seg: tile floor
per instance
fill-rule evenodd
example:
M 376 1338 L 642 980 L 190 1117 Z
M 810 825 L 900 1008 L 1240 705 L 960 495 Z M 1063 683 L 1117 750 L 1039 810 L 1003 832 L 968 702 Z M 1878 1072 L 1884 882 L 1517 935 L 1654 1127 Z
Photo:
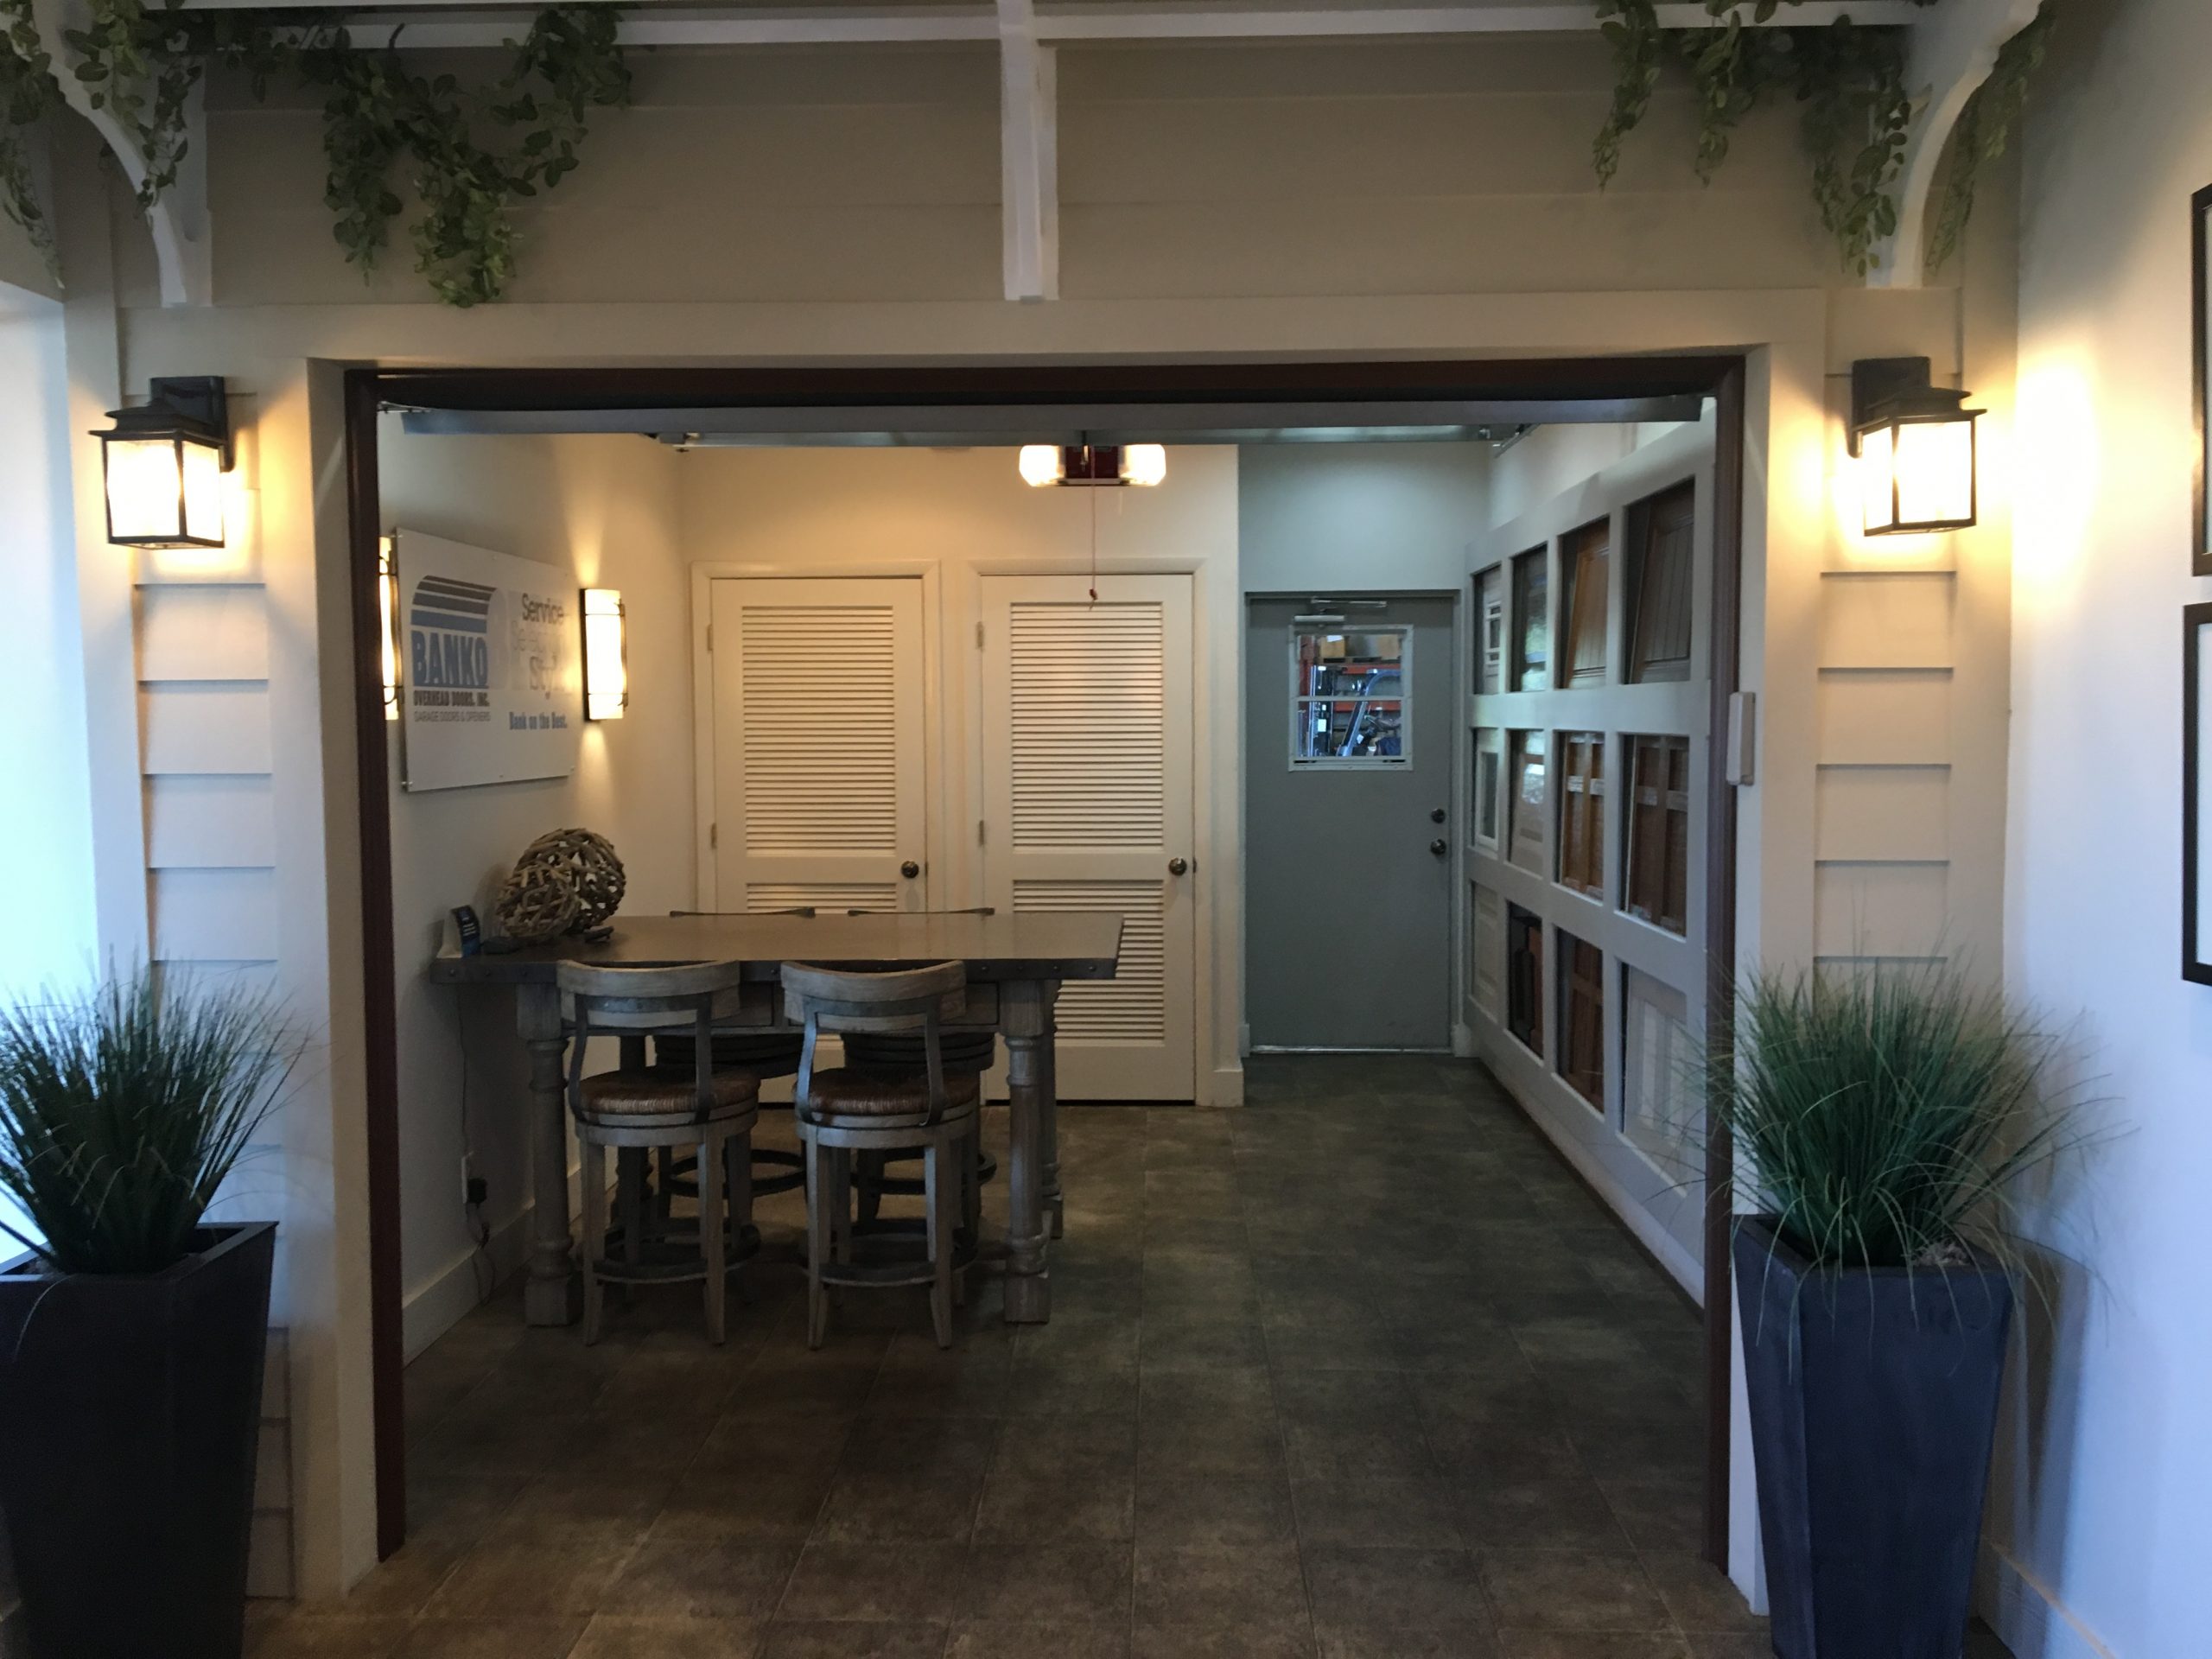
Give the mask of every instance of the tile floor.
M 511 1294 L 490 1302 L 409 1368 L 411 1538 L 346 1601 L 257 1619 L 254 1659 L 1764 1659 L 1770 1643 L 1731 1586 L 1699 1560 L 1699 1330 L 1695 1314 L 1476 1067 L 1419 1057 L 1255 1059 L 1243 1112 L 1103 1106 L 1063 1110 L 1066 1239 L 1053 1250 L 1054 1319 L 1048 1327 L 1008 1330 L 993 1280 L 978 1277 L 956 1350 L 935 1349 L 920 1292 L 847 1293 L 821 1352 L 805 1350 L 798 1268 L 760 1266 L 723 1350 L 705 1344 L 692 1293 L 668 1287 L 612 1313 L 603 1342 L 586 1350 L 573 1331 L 524 1330 Z M 795 1194 L 762 1205 L 771 1249 L 798 1230 Z M 1003 1182 L 989 1190 L 993 1233 L 1002 1231 Z M 765 1137 L 787 1143 L 788 1117 L 766 1116 Z

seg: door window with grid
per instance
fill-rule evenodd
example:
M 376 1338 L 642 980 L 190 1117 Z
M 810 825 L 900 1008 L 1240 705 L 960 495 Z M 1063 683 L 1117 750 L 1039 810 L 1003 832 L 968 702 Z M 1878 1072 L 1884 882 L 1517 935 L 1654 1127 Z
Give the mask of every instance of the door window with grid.
M 1292 626 L 1289 646 L 1293 686 L 1290 761 L 1294 767 L 1403 764 L 1410 759 L 1409 731 L 1411 630 L 1399 626 L 1355 630 L 1301 624 Z

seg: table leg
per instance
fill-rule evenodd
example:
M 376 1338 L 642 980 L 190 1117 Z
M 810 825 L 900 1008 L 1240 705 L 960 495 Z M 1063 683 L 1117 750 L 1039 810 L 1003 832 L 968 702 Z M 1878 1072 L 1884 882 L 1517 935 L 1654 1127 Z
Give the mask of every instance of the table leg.
M 1040 1052 L 1042 1182 L 1042 1200 L 1052 1240 L 1058 1240 L 1064 1236 L 1065 1224 L 1058 1134 L 1057 1058 L 1057 1027 L 1055 1012 L 1059 987 L 1057 982 L 1047 982 L 1043 988 L 1043 1038 Z
M 1005 1288 L 1005 1313 L 1010 1324 L 1044 1323 L 1049 1319 L 1048 1231 L 1043 1202 L 1045 1100 L 1048 1074 L 1047 997 L 1036 982 L 1007 982 L 1001 985 L 1001 1027 L 1007 1047 L 1010 1122 L 1008 1255 Z
M 562 1062 L 566 1044 L 562 1027 L 560 994 L 555 986 L 532 984 L 517 988 L 517 1011 L 520 1034 L 529 1055 L 531 1168 L 533 1195 L 532 1240 L 524 1296 L 525 1321 L 531 1325 L 563 1325 L 574 1322 L 580 1310 L 581 1289 L 572 1258 L 569 1229 L 566 1109 Z

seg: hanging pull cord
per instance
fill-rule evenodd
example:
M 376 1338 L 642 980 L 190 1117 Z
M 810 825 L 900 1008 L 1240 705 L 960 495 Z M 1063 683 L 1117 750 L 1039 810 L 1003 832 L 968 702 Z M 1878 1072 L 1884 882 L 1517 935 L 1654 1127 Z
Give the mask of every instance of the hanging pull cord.
M 1090 572 L 1089 601 L 1094 607 L 1098 601 L 1097 582 L 1098 578 L 1098 489 L 1094 486 L 1086 490 L 1090 505 Z

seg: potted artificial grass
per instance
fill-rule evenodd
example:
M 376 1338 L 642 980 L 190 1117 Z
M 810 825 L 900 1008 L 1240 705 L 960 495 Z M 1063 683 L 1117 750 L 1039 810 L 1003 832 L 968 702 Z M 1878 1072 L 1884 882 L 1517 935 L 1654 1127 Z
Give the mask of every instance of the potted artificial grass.
M 1764 1196 L 1768 1213 L 1740 1218 L 1732 1238 L 1775 1649 L 1783 1659 L 1957 1659 L 1964 1639 L 2013 1298 L 2012 1257 L 2001 1225 L 2008 1188 L 2069 1145 L 2066 1106 L 2045 1102 L 2038 1087 L 2051 1046 L 2001 1000 L 1948 968 L 1802 972 L 1760 976 L 1739 994 L 1734 1046 L 1707 1065 L 1708 1109 L 1733 1138 L 1742 1177 Z
M 207 1224 L 204 1213 L 262 1122 L 299 1051 L 264 999 L 146 970 L 0 1010 L 0 1187 L 29 1220 L 24 1232 L 1 1223 L 29 1252 L 0 1268 L 0 1497 L 10 1529 L 29 1649 L 40 1659 L 142 1659 L 157 1654 L 232 1659 L 242 1650 L 245 1572 L 276 1223 Z

